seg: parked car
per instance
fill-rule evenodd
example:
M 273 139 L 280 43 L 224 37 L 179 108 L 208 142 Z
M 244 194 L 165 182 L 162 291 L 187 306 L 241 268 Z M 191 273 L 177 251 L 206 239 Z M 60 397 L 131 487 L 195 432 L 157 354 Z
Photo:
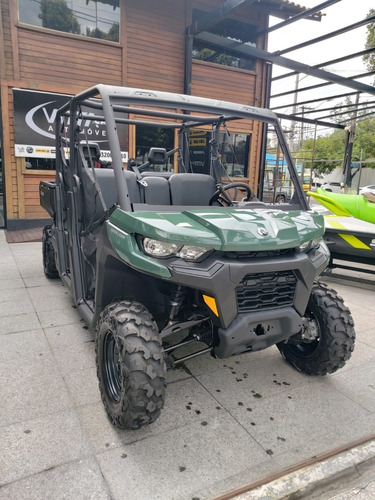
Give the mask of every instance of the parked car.
M 368 193 L 375 194 L 375 185 L 367 185 L 369 186 L 360 187 L 359 190 L 359 194 L 363 194 Z
M 276 186 L 273 185 L 273 181 L 268 181 L 270 182 L 264 181 L 262 201 L 269 203 L 284 203 L 290 200 L 291 197 L 290 192 L 291 190 L 289 186 L 276 185 Z
M 329 182 L 322 185 L 321 184 L 321 188 L 327 191 L 332 192 L 340 193 L 341 191 L 341 183 L 339 182 Z
M 311 185 L 310 191 L 315 191 L 319 188 L 322 187 L 322 183 L 318 182 L 312 182 Z

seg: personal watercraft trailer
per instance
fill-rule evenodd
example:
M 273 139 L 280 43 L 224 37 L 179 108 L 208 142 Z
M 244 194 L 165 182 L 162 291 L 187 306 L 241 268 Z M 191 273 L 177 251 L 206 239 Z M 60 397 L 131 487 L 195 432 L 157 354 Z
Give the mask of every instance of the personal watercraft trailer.
M 56 120 L 57 140 L 56 182 L 42 182 L 40 189 L 41 202 L 54 220 L 44 229 L 43 248 L 44 269 L 47 277 L 59 277 L 70 290 L 78 310 L 96 331 L 96 363 L 102 400 L 111 422 L 118 427 L 135 429 L 152 422 L 159 416 L 165 398 L 166 370 L 204 353 L 223 358 L 276 345 L 286 360 L 300 371 L 313 375 L 324 375 L 340 369 L 351 356 L 355 336 L 351 314 L 335 291 L 316 281 L 328 264 L 329 252 L 322 239 L 324 231 L 323 216 L 310 211 L 276 115 L 272 111 L 222 101 L 156 91 L 98 85 L 75 97 L 58 112 Z M 251 131 L 265 123 L 273 129 L 279 140 L 294 188 L 291 203 L 274 205 L 260 202 L 247 184 L 229 181 L 221 160 L 226 150 L 221 145 L 236 131 Z M 145 163 L 130 162 L 130 169 L 125 170 L 120 143 L 140 124 L 159 132 L 171 128 L 179 145 L 174 149 L 151 147 Z M 206 173 L 193 172 L 190 149 L 197 131 L 209 131 Z M 109 144 L 101 143 L 102 148 L 108 148 L 110 163 L 106 168 L 95 168 L 100 151 L 97 143 L 90 142 L 83 131 L 87 120 L 105 129 Z M 249 166 L 254 169 L 260 153 L 254 143 Z

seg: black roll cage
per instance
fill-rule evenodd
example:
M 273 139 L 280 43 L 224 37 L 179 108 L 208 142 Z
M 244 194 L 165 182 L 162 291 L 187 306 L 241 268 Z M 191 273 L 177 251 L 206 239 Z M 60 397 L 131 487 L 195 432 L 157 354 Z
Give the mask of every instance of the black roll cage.
M 295 200 L 305 211 L 309 208 L 302 188 L 299 182 L 292 158 L 277 116 L 271 110 L 224 101 L 186 95 L 150 90 L 146 90 L 123 87 L 117 87 L 99 84 L 75 96 L 58 111 L 56 118 L 56 152 L 61 151 L 63 141 L 69 143 L 70 154 L 68 171 L 70 175 L 69 186 L 74 186 L 73 176 L 77 175 L 76 164 L 78 135 L 81 130 L 78 121 L 85 118 L 106 123 L 107 137 L 112 157 L 112 163 L 118 191 L 118 205 L 125 211 L 132 211 L 126 179 L 123 174 L 123 163 L 117 130 L 117 124 L 131 124 L 178 129 L 181 136 L 191 128 L 211 124 L 213 129 L 210 144 L 210 173 L 218 183 L 220 179 L 218 151 L 218 138 L 221 125 L 234 120 L 244 119 L 260 121 L 274 127 L 295 191 Z M 75 139 L 73 144 L 62 138 L 61 131 L 65 117 L 70 123 L 70 137 Z M 57 154 L 56 168 L 58 176 L 64 169 L 62 154 Z M 104 112 L 94 115 L 81 111 L 83 107 Z M 170 121 L 144 120 L 143 116 L 159 118 Z M 129 118 L 128 114 L 141 115 L 141 119 Z M 120 113 L 126 117 L 116 116 Z M 206 113 L 204 115 L 190 113 Z M 163 109 L 176 110 L 172 112 Z

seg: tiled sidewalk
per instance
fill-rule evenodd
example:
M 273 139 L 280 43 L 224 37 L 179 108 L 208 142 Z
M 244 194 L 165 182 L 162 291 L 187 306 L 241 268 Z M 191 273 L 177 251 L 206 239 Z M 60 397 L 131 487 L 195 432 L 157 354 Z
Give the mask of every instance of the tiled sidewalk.
M 359 285 L 333 284 L 351 309 L 356 324 L 357 342 L 353 357 L 343 369 L 333 375 L 322 378 L 309 377 L 295 371 L 283 361 L 276 348 L 224 360 L 216 360 L 209 356 L 194 359 L 178 370 L 169 373 L 166 404 L 159 419 L 149 427 L 136 431 L 118 431 L 107 420 L 99 394 L 95 367 L 94 334 L 81 319 L 73 305 L 68 291 L 60 282 L 47 280 L 42 271 L 41 243 L 6 243 L 4 231 L 0 231 L 0 478 L 0 499 L 89 499 L 169 500 L 207 499 L 282 470 L 301 461 L 375 433 L 375 286 L 362 289 Z

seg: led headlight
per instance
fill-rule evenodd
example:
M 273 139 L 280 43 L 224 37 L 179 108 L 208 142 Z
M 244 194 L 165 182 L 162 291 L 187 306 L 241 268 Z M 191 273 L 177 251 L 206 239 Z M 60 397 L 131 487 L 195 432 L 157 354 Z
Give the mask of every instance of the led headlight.
M 158 258 L 164 258 L 172 256 L 176 256 L 185 260 L 190 260 L 194 261 L 199 259 L 205 254 L 211 250 L 206 247 L 189 245 L 185 245 L 167 242 L 145 237 L 143 240 L 143 249 L 146 254 Z
M 184 245 L 180 250 L 177 255 L 181 258 L 185 259 L 186 260 L 197 260 L 205 254 L 209 250 L 205 247 Z
M 319 247 L 320 243 L 321 245 L 322 237 L 319 237 L 305 242 L 300 245 L 298 249 L 300 253 L 301 252 L 307 252 L 312 249 Z
M 167 257 L 173 255 L 181 246 L 173 243 L 166 242 L 149 238 L 145 238 L 143 241 L 143 246 L 145 253 L 151 256 L 156 257 Z

